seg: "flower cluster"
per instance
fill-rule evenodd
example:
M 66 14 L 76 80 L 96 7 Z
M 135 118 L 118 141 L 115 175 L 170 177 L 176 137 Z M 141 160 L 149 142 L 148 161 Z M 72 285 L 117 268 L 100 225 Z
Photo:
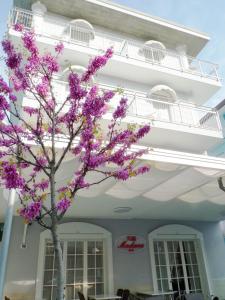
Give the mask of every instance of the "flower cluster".
M 19 215 L 23 217 L 26 221 L 28 223 L 32 222 L 33 221 L 39 217 L 41 213 L 42 207 L 42 202 L 40 201 L 32 201 L 24 207 L 20 209 L 19 210 Z
M 16 164 L 8 163 L 9 162 L 4 162 L 1 167 L 2 168 L 1 173 L 2 173 L 1 176 L 5 183 L 5 187 L 8 189 L 12 189 L 23 188 L 25 182 L 24 178 L 20 176 L 17 170 Z
M 57 211 L 62 212 L 68 211 L 67 210 L 71 205 L 71 200 L 67 198 L 64 198 L 60 200 L 59 201 L 56 206 Z
M 106 65 L 107 61 L 112 57 L 113 53 L 113 49 L 111 48 L 109 48 L 103 56 L 98 56 L 96 57 L 92 60 L 91 61 L 86 72 L 84 73 L 82 77 L 82 81 L 87 82 L 88 82 L 95 73 L 101 68 Z

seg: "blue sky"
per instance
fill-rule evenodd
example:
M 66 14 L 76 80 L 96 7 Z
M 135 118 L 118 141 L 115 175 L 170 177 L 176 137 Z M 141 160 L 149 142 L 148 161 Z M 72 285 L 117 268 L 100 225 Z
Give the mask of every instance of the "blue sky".
M 225 78 L 225 0 L 151 0 L 114 0 L 114 2 L 148 13 L 154 16 L 158 16 L 207 33 L 211 38 L 211 40 L 205 48 L 200 54 L 199 57 L 203 59 L 217 63 L 220 65 L 220 72 L 221 77 Z M 12 5 L 12 0 L 0 0 L 0 35 L 2 36 L 6 29 L 6 21 L 9 10 Z M 215 104 L 225 98 L 225 86 L 211 99 L 210 103 Z M 2 73 L 2 69 L 1 67 L 0 73 Z

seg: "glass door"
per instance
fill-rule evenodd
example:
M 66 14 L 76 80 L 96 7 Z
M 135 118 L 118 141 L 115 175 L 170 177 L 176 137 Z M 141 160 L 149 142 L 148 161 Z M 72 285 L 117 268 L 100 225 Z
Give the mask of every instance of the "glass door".
M 104 294 L 106 283 L 105 279 L 104 246 L 104 240 L 64 240 L 62 243 L 65 281 L 65 292 L 66 300 L 73 300 L 78 299 L 77 291 L 82 292 L 87 299 L 87 295 L 99 295 Z M 45 245 L 45 258 L 43 282 L 43 300 L 56 300 L 56 275 L 57 267 L 52 242 L 48 240 Z
M 170 290 L 177 291 L 180 296 L 183 293 L 201 293 L 201 282 L 199 270 L 199 265 L 197 259 L 195 246 L 195 242 L 186 240 L 187 241 L 154 241 L 154 253 L 156 273 L 157 282 L 158 290 L 163 292 L 172 291 Z

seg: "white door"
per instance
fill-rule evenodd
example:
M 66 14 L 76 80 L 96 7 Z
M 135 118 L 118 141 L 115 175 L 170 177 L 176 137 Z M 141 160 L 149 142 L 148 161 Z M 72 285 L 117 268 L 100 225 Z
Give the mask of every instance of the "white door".
M 104 240 L 63 240 L 62 243 L 64 267 L 65 284 L 66 288 L 65 292 L 66 296 L 66 300 L 78 299 L 77 291 L 83 292 L 85 297 L 89 295 L 99 295 L 104 293 L 106 284 L 105 279 L 104 244 Z M 56 274 L 57 266 L 55 261 L 55 257 L 51 241 L 47 240 L 45 246 L 45 261 L 44 266 L 43 289 L 43 300 L 56 300 Z

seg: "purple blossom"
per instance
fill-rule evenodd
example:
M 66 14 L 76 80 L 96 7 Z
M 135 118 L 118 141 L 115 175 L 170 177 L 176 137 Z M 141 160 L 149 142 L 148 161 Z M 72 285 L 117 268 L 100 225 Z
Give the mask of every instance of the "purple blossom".
M 37 46 L 35 42 L 35 38 L 34 33 L 33 31 L 26 31 L 22 37 L 23 42 L 24 46 L 32 55 L 36 55 L 38 54 L 38 50 Z
M 22 216 L 27 222 L 31 222 L 38 218 L 39 217 L 41 212 L 42 206 L 42 202 L 40 201 L 32 201 L 25 207 L 20 209 L 19 212 L 20 216 Z
M 2 43 L 3 50 L 8 56 L 14 52 L 14 47 L 11 41 L 7 40 L 3 40 Z
M 68 211 L 67 210 L 71 205 L 71 200 L 68 199 L 68 198 L 64 198 L 62 199 L 57 203 L 56 207 L 57 211 L 62 212 Z
M 9 104 L 6 99 L 3 95 L 0 95 L 0 110 L 8 110 L 10 106 L 9 105 Z
M 150 130 L 150 126 L 148 125 L 144 125 L 146 126 L 141 127 L 138 131 L 136 135 L 138 139 L 144 138 L 143 137 L 147 134 L 148 134 Z
M 128 169 L 123 169 L 121 170 L 120 170 L 114 173 L 114 177 L 120 180 L 126 181 L 124 180 L 126 180 L 130 177 L 130 173 Z
M 61 54 L 64 48 L 64 46 L 62 42 L 58 43 L 55 47 L 55 51 L 59 54 Z
M 35 188 L 38 188 L 43 191 L 47 189 L 49 186 L 49 180 L 42 180 L 42 181 L 36 184 L 35 183 Z
M 28 113 L 31 117 L 33 114 L 37 114 L 38 113 L 38 109 L 36 108 L 31 107 L 27 106 L 24 106 L 23 108 L 24 112 Z
M 4 162 L 2 168 L 3 168 L 3 172 L 2 177 L 5 182 L 5 187 L 9 189 L 12 189 L 21 188 L 24 186 L 25 180 L 20 176 L 18 172 L 15 164 L 9 164 L 8 162 Z
M 58 72 L 59 70 L 59 65 L 55 57 L 54 58 L 51 54 L 47 54 L 43 56 L 42 61 L 43 65 L 47 68 L 50 74 L 55 73 L 53 72 Z
M 113 53 L 113 52 L 112 48 L 109 48 L 103 56 L 97 56 L 93 59 L 89 63 L 87 71 L 84 73 L 81 80 L 85 82 L 88 82 L 93 75 L 101 68 L 106 65 L 107 61 L 112 57 Z
M 69 82 L 70 94 L 70 98 L 75 99 L 73 100 L 80 99 L 86 96 L 87 92 L 81 87 L 81 83 L 79 77 L 76 73 L 70 73 L 68 78 Z
M 126 98 L 122 98 L 120 101 L 120 102 L 113 114 L 113 118 L 115 119 L 124 118 L 126 116 L 126 112 L 128 107 L 127 104 L 127 100 Z
M 16 23 L 14 26 L 14 30 L 20 32 L 22 32 L 24 29 L 24 25 L 19 23 Z

